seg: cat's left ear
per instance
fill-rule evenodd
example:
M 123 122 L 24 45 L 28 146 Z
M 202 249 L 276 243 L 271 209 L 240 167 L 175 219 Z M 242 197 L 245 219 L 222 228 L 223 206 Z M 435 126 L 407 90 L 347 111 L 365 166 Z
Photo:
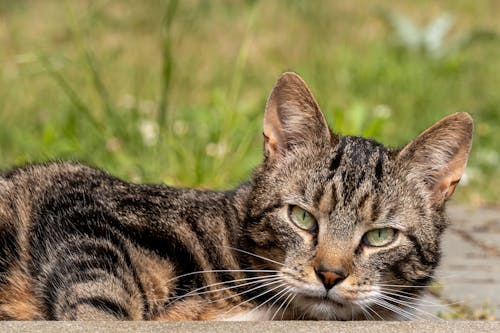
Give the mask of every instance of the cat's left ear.
M 465 169 L 471 147 L 473 130 L 473 119 L 468 113 L 462 112 L 446 117 L 422 133 L 414 140 L 407 145 L 398 153 L 397 157 L 402 163 L 407 175 L 415 181 L 421 180 L 422 178 L 430 191 L 432 203 L 436 205 L 440 205 L 452 195 Z
M 279 78 L 268 99 L 265 112 L 263 133 L 265 141 L 264 148 L 266 158 L 273 158 L 277 156 L 285 154 L 290 151 L 295 147 L 312 143 L 317 144 L 331 141 L 331 133 L 324 117 L 312 93 L 302 78 L 298 75 L 291 72 L 286 72 Z

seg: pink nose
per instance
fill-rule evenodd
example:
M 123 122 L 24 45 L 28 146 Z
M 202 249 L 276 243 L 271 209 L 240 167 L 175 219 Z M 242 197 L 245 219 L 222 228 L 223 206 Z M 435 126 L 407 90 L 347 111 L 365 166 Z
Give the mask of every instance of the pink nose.
M 345 273 L 340 270 L 330 270 L 320 266 L 317 270 L 316 268 L 315 271 L 318 277 L 322 282 L 326 289 L 327 290 L 329 290 L 339 283 L 347 277 Z

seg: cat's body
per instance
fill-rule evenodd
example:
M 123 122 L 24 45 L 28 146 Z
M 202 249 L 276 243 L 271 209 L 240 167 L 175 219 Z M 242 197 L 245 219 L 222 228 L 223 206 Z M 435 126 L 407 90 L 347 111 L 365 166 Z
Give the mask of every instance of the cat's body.
M 186 311 L 179 306 L 184 300 L 170 306 L 178 308 L 170 314 L 163 311 L 171 298 L 227 277 L 242 277 L 241 273 L 196 274 L 177 279 L 176 276 L 203 270 L 239 270 L 240 266 L 234 253 L 229 247 L 236 247 L 242 228 L 242 205 L 238 206 L 237 191 L 223 193 L 176 189 L 165 186 L 127 184 L 96 169 L 73 163 L 58 163 L 43 165 L 35 165 L 13 171 L 6 175 L 0 183 L 0 193 L 2 230 L 0 308 L 0 317 L 16 319 L 62 319 L 91 318 L 96 313 L 76 313 L 75 303 L 89 310 L 85 305 L 100 303 L 120 319 L 215 319 L 219 304 L 211 304 L 210 311 L 204 311 L 204 306 L 192 306 Z M 197 302 L 196 297 L 184 301 Z
M 268 101 L 264 126 L 266 159 L 249 182 L 232 191 L 218 192 L 171 188 L 167 186 L 128 184 L 99 170 L 75 163 L 57 163 L 29 166 L 10 171 L 0 178 L 0 319 L 32 320 L 36 319 L 240 320 L 293 319 L 418 319 L 415 301 L 429 283 L 440 258 L 440 236 L 447 223 L 444 214 L 444 202 L 452 193 L 465 166 L 471 143 L 472 121 L 467 114 L 456 114 L 444 119 L 401 150 L 389 150 L 372 140 L 355 137 L 342 137 L 331 133 L 311 93 L 298 75 L 287 73 L 280 78 Z

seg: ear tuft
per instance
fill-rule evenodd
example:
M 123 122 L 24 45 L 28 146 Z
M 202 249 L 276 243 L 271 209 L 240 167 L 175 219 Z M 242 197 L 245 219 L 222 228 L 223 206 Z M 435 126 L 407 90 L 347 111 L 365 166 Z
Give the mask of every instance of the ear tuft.
M 330 131 L 326 121 L 312 93 L 302 78 L 295 73 L 290 72 L 286 72 L 279 78 L 268 99 L 265 112 L 264 121 L 265 154 L 266 158 L 285 153 L 295 146 L 311 143 L 319 144 L 324 140 L 330 140 Z
M 402 161 L 408 175 L 416 181 L 423 179 L 431 193 L 432 199 L 432 203 L 438 205 L 442 203 L 452 195 L 465 169 L 470 151 L 472 142 L 473 126 L 473 119 L 468 113 L 462 112 L 453 114 L 444 118 L 418 136 L 418 137 L 403 148 L 398 154 L 398 159 Z

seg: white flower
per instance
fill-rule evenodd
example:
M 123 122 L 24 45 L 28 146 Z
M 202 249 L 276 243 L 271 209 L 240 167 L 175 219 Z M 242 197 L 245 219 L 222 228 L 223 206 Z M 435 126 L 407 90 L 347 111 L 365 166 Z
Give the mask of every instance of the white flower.
M 148 146 L 152 146 L 157 143 L 159 132 L 158 124 L 150 120 L 142 120 L 139 124 L 139 130 L 142 136 L 143 141 L 144 145 Z
M 181 136 L 185 135 L 188 131 L 188 124 L 185 122 L 181 120 L 176 120 L 173 125 L 173 130 L 176 135 Z
M 390 107 L 384 104 L 380 104 L 376 106 L 375 106 L 373 110 L 373 112 L 376 117 L 386 119 L 390 117 L 392 113 L 392 111 Z
M 205 150 L 207 155 L 209 156 L 221 158 L 222 157 L 226 154 L 227 150 L 227 146 L 224 142 L 214 143 L 212 142 L 207 144 Z

